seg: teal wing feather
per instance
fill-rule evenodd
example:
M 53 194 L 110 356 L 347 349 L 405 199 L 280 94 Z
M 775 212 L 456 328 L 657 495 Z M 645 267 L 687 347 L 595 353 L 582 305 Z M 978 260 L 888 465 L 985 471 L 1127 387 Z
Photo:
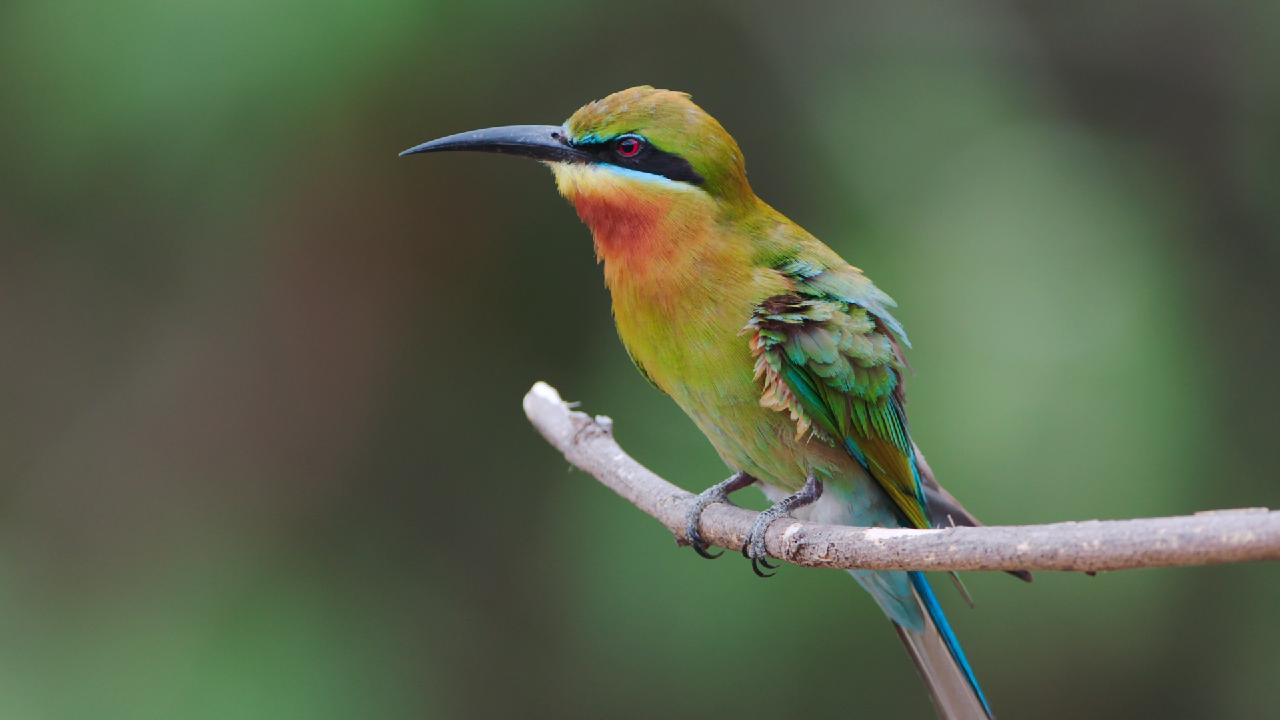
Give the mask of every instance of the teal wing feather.
M 756 375 L 763 385 L 762 405 L 792 414 L 799 435 L 811 432 L 829 443 L 840 445 L 872 475 L 894 501 L 912 527 L 930 528 L 925 496 L 904 409 L 905 398 L 903 376 L 906 366 L 900 346 L 908 344 L 905 332 L 889 312 L 894 302 L 853 267 L 827 269 L 794 259 L 778 267 L 778 271 L 791 280 L 794 291 L 764 299 L 756 309 L 745 331 L 750 332 Z
M 911 440 L 905 412 L 904 373 L 907 367 L 901 348 L 909 345 L 905 332 L 890 312 L 895 303 L 855 268 L 845 265 L 834 268 L 792 259 L 776 269 L 791 281 L 792 291 L 763 300 L 748 324 L 757 377 L 763 384 L 762 405 L 792 414 L 800 434 L 809 433 L 843 448 L 860 463 L 893 500 L 908 525 L 920 528 L 932 527 L 926 493 L 945 500 L 940 505 L 969 525 L 977 522 L 935 482 Z M 932 623 L 926 628 L 920 619 L 894 614 L 906 589 L 894 586 L 901 573 L 853 573 L 857 577 L 901 628 L 900 632 L 940 703 L 952 701 L 943 678 L 954 671 L 970 689 L 979 709 L 970 708 L 991 718 L 991 709 L 974 673 L 923 572 L 905 573 L 917 601 Z M 947 655 L 941 659 L 927 651 L 933 637 Z

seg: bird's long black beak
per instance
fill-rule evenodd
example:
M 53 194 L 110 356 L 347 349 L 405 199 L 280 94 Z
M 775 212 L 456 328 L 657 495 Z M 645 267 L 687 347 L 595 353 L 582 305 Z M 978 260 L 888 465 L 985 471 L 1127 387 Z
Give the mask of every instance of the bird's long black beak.
M 514 125 L 476 130 L 451 135 L 420 144 L 400 153 L 401 157 L 422 153 L 453 151 L 473 151 L 515 155 L 544 161 L 567 162 L 587 162 L 593 157 L 569 143 L 564 127 L 548 125 Z

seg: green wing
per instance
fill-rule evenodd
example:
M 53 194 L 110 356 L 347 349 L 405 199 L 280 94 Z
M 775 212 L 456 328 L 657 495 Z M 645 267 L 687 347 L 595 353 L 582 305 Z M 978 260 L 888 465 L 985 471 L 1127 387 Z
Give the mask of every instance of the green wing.
M 900 347 L 909 343 L 901 327 L 888 311 L 894 302 L 851 265 L 831 270 L 800 261 L 790 261 L 777 269 L 792 282 L 795 291 L 767 298 L 757 307 L 745 331 L 750 333 L 756 376 L 763 386 L 762 406 L 790 413 L 800 435 L 810 432 L 825 441 L 845 448 L 879 483 L 914 527 L 930 528 L 923 489 L 904 410 L 903 371 L 907 368 Z

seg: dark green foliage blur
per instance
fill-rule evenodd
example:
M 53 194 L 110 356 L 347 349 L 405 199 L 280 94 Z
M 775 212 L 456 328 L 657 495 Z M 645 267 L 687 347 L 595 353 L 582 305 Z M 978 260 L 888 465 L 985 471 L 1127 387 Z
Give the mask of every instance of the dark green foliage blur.
M 1181 514 L 1216 507 L 1279 506 L 1280 348 L 1280 6 L 1275 3 L 823 3 L 525 3 L 9 0 L 0 14 L 0 719 L 929 717 L 926 698 L 886 621 L 845 575 L 792 568 L 761 582 L 737 556 L 706 563 L 547 448 L 523 419 L 519 398 L 537 378 L 616 420 L 619 439 L 638 459 L 693 490 L 727 474 L 689 422 L 633 370 L 616 339 L 588 235 L 537 164 L 481 155 L 396 159 L 397 151 L 440 134 L 495 124 L 559 122 L 583 102 L 636 83 L 687 89 L 741 141 L 757 192 L 845 255 L 897 298 L 913 340 L 912 428 L 945 484 L 990 523 Z M 1043 572 L 1030 587 L 998 574 L 967 576 L 977 609 L 938 586 L 1001 718 L 1258 718 L 1280 708 L 1280 567 L 1257 565 L 1079 576 Z

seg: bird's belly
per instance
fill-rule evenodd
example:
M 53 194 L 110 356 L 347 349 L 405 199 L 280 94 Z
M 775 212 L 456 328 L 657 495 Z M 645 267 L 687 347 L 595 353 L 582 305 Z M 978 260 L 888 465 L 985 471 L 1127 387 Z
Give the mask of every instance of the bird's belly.
M 739 367 L 710 376 L 695 373 L 667 391 L 710 441 L 726 464 L 733 470 L 746 472 L 762 482 L 765 494 L 774 501 L 800 490 L 808 477 L 813 476 L 824 484 L 826 490 L 819 502 L 796 513 L 799 518 L 815 522 L 864 526 L 898 527 L 900 523 L 891 499 L 861 465 L 844 449 L 808 432 L 797 436 L 797 422 L 788 414 L 760 405 L 762 388 L 754 375 L 754 364 L 747 353 Z
M 787 415 L 759 405 L 760 388 L 753 381 L 741 398 L 729 403 L 721 393 L 713 392 L 709 399 L 705 394 L 694 392 L 675 399 L 713 445 L 726 464 L 734 470 L 746 472 L 766 484 L 792 492 L 799 490 L 808 476 L 815 475 L 825 481 L 842 479 L 861 470 L 847 454 L 817 438 L 796 436 L 796 423 Z
M 620 337 L 641 370 L 677 403 L 707 437 L 730 468 L 745 472 L 776 487 L 798 490 L 810 473 L 838 474 L 852 458 L 816 439 L 796 437 L 796 423 L 787 415 L 759 405 L 763 389 L 754 375 L 754 362 L 748 338 L 741 334 L 760 298 L 782 291 L 775 274 L 766 273 L 752 281 L 736 278 L 707 283 L 707 292 L 668 295 L 663 303 L 632 288 L 613 287 L 615 317 Z
M 903 525 L 891 499 L 861 467 L 844 472 L 837 478 L 827 480 L 824 484 L 824 492 L 818 500 L 810 505 L 792 510 L 791 515 L 797 519 L 815 523 L 869 527 L 899 527 Z M 767 482 L 761 489 L 771 502 L 776 502 L 793 493 L 794 489 L 781 487 Z
M 728 466 L 779 486 L 798 488 L 803 484 L 807 470 L 803 445 L 795 440 L 796 425 L 788 416 L 762 407 L 759 402 L 762 390 L 754 375 L 753 361 L 745 338 L 738 337 L 736 331 L 723 333 L 729 340 L 717 342 L 711 337 L 694 338 L 675 324 L 663 330 L 661 340 L 638 347 L 623 333 L 623 339 L 640 367 L 694 422 L 711 443 Z

